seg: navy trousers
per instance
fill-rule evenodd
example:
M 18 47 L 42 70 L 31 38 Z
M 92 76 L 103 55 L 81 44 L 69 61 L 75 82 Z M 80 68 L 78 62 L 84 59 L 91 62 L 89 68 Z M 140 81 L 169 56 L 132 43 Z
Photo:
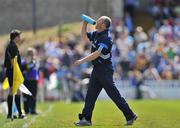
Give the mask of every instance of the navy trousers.
M 28 114 L 30 112 L 31 114 L 36 113 L 36 103 L 37 99 L 36 101 L 37 93 L 38 86 L 37 83 L 39 81 L 35 80 L 25 80 L 24 83 L 25 85 L 32 94 L 32 96 L 26 95 L 28 94 L 23 94 L 24 102 L 24 109 L 26 114 Z
M 102 89 L 103 88 L 104 88 L 109 97 L 110 97 L 117 106 L 123 113 L 127 121 L 133 118 L 134 117 L 134 113 L 132 111 L 124 98 L 123 98 L 114 84 L 113 77 L 113 69 L 109 66 L 105 65 L 107 66 L 102 66 L 94 67 L 94 68 L 91 75 L 89 86 L 88 88 L 86 97 L 85 102 L 84 108 L 81 115 L 80 113 L 79 115 L 79 119 L 82 119 L 84 116 L 87 120 L 91 121 L 92 115 L 96 100 Z

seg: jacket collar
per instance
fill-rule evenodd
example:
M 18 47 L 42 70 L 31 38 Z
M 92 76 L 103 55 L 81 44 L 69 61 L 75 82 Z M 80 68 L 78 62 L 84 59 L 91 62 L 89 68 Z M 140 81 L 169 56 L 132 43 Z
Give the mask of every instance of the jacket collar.
M 10 43 L 16 44 L 15 43 L 15 42 L 11 40 Z
M 107 29 L 101 32 L 97 32 L 98 37 L 99 36 L 107 34 L 108 35 L 109 30 Z

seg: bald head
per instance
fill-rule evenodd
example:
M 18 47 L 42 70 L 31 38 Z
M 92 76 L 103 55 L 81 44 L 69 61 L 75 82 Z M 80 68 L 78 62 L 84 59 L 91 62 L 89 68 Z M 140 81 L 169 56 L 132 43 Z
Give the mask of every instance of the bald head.
M 97 21 L 96 25 L 96 29 L 99 31 L 103 31 L 107 29 L 111 26 L 111 22 L 112 22 L 110 18 L 106 16 L 101 16 Z
M 106 16 L 101 16 L 103 17 L 99 17 L 103 19 L 103 23 L 105 24 L 106 28 L 109 28 L 110 27 L 112 22 L 110 18 Z

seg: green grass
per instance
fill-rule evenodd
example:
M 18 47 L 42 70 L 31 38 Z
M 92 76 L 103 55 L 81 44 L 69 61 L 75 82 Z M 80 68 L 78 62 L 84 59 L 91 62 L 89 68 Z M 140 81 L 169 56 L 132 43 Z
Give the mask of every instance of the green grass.
M 93 124 L 92 128 L 180 128 L 180 101 L 176 100 L 177 101 L 163 100 L 155 100 L 149 101 L 151 100 L 130 101 L 129 103 L 135 112 L 139 115 L 139 118 L 136 123 L 132 126 L 124 126 L 125 122 L 125 120 L 122 114 L 118 109 L 112 102 L 112 101 L 107 100 L 109 101 L 97 101 L 95 109 L 93 119 Z M 28 127 L 31 128 L 71 128 L 75 127 L 73 124 L 74 121 L 77 121 L 77 114 L 82 111 L 81 110 L 83 106 L 83 103 L 73 103 L 67 104 L 63 102 L 54 102 L 50 103 L 40 104 L 38 106 L 42 113 L 37 116 L 28 116 L 28 118 L 23 120 L 15 120 L 12 122 L 9 120 L 7 120 L 5 115 L 0 115 L 0 127 L 3 128 L 19 128 L 23 127 L 26 123 L 30 123 L 32 124 Z

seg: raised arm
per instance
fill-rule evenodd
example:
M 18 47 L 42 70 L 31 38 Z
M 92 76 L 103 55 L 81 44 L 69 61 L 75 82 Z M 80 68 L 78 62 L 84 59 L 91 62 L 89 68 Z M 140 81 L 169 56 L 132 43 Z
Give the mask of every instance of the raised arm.
M 86 40 L 87 38 L 87 24 L 89 24 L 85 21 L 83 21 L 83 23 L 81 31 L 81 35 L 83 40 Z

